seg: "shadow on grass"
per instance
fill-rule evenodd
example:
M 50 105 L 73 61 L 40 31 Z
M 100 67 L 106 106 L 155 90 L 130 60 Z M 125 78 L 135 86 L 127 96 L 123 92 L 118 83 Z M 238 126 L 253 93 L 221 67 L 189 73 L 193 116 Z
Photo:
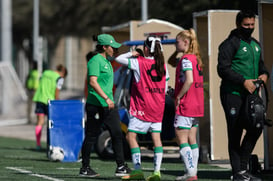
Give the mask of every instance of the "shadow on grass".
M 42 154 L 42 152 L 46 153 L 47 149 L 45 148 L 38 149 L 31 147 L 32 148 L 28 147 L 0 147 L 0 150 L 16 150 L 16 151 L 20 150 L 24 150 L 36 152 L 41 152 Z
M 211 170 L 205 171 L 198 171 L 198 179 L 202 179 L 219 180 L 230 180 L 231 172 L 228 170 Z M 184 173 L 180 171 L 172 170 L 165 170 L 160 172 L 164 173 L 163 174 L 175 176 L 175 177 L 183 175 Z
M 101 175 L 97 177 L 92 177 L 94 178 L 85 176 L 73 175 L 66 174 L 68 175 L 51 174 L 47 175 L 54 178 L 57 178 L 67 180 L 87 180 L 85 179 L 92 180 L 106 180 L 117 181 L 115 180 L 119 181 L 122 179 L 119 177 L 111 176 L 113 177 L 106 176 L 108 177 L 104 176 Z
M 231 179 L 231 171 L 229 170 L 199 170 L 198 173 L 198 179 L 201 180 L 225 180 L 230 181 Z M 266 171 L 262 171 L 261 173 L 255 174 L 255 176 L 260 178 L 264 181 L 272 181 L 273 179 L 273 170 L 270 170 Z M 167 175 L 175 176 L 175 177 L 185 173 L 183 173 L 175 170 L 166 170 L 164 171 L 160 171 L 164 174 Z
M 35 149 L 37 148 L 25 148 L 25 150 L 27 150 L 40 153 L 46 153 L 47 151 L 47 149 L 45 148 Z
M 219 180 L 219 179 L 223 180 L 227 179 L 225 180 L 230 180 L 231 173 L 232 172 L 228 170 L 226 171 L 218 171 L 213 170 L 209 171 L 198 171 L 198 178 L 200 179 L 204 179 Z

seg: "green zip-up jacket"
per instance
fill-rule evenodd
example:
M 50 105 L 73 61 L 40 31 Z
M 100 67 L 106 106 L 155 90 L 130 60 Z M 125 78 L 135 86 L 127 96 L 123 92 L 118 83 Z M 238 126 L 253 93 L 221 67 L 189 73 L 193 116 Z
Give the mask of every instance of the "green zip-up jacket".
M 253 38 L 245 39 L 240 35 L 238 30 L 234 28 L 231 32 L 228 38 L 219 46 L 218 63 L 217 67 L 218 75 L 222 78 L 221 87 L 226 93 L 230 93 L 238 95 L 247 95 L 248 93 L 244 86 L 244 81 L 248 79 L 257 79 L 259 75 L 264 74 L 270 75 L 269 74 L 264 65 L 264 61 L 262 59 L 261 48 L 259 42 Z

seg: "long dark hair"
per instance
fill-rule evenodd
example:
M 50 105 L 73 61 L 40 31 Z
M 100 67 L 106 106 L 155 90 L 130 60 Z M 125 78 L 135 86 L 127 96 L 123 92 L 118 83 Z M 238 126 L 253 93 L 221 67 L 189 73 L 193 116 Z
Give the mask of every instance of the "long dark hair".
M 165 72 L 164 67 L 164 58 L 162 46 L 160 39 L 155 39 L 157 38 L 153 36 L 149 36 L 144 43 L 144 49 L 146 46 L 149 50 L 149 54 L 154 57 L 155 61 L 155 67 L 157 75 L 161 77 L 164 76 Z M 152 50 L 152 45 L 153 41 L 155 41 L 154 50 Z
M 86 61 L 88 62 L 93 56 L 97 55 L 97 52 L 95 51 L 89 51 L 86 55 Z

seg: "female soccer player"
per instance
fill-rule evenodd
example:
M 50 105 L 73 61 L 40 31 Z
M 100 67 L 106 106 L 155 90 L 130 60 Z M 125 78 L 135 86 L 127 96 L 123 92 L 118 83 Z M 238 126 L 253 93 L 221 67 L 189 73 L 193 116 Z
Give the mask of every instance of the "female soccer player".
M 199 51 L 199 47 L 196 35 L 194 29 L 192 29 L 182 31 L 177 35 L 176 40 L 176 50 L 183 53 L 182 57 L 177 65 L 176 71 L 175 92 L 175 96 L 176 112 L 174 124 L 176 136 L 180 147 L 180 155 L 184 162 L 186 169 L 185 175 L 177 177 L 176 180 L 197 180 L 197 167 L 198 163 L 199 151 L 196 139 L 196 135 L 197 131 L 198 123 L 197 117 L 203 117 L 204 113 L 204 106 L 203 83 L 203 77 L 202 70 L 203 64 L 200 55 Z
M 143 53 L 144 51 L 144 58 L 136 51 L 131 52 L 117 56 L 116 61 L 122 64 L 127 65 L 129 69 L 133 70 L 134 74 L 131 90 L 131 96 L 129 114 L 130 112 L 130 119 L 128 129 L 127 137 L 131 150 L 132 160 L 134 167 L 134 169 L 129 176 L 122 177 L 123 180 L 134 180 L 145 179 L 141 168 L 141 152 L 136 138 L 138 134 L 145 134 L 150 130 L 154 146 L 154 173 L 146 179 L 149 180 L 160 180 L 160 169 L 162 160 L 163 152 L 162 144 L 160 136 L 165 102 L 165 94 L 167 86 L 167 81 L 169 77 L 164 61 L 163 51 L 161 42 L 159 38 L 152 37 L 148 37 L 144 43 Z

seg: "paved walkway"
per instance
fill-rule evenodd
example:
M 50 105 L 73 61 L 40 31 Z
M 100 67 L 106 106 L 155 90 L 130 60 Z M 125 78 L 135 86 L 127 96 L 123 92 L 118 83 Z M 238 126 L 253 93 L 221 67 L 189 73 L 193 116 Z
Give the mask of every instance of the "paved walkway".
M 26 110 L 27 102 L 22 102 L 22 101 L 17 104 L 16 108 L 17 110 L 9 115 L 0 115 L 0 136 L 15 138 L 25 139 L 30 140 L 35 140 L 35 129 L 36 117 L 34 114 L 34 109 L 33 112 L 31 124 L 28 124 L 28 122 L 26 114 Z M 83 91 L 72 91 L 63 90 L 60 94 L 60 98 L 63 100 L 68 99 L 81 99 L 83 94 Z M 43 129 L 42 134 L 41 141 L 46 141 L 46 134 L 47 136 L 46 129 L 46 123 Z M 33 110 L 34 108 L 36 106 L 33 106 Z
M 14 138 L 18 138 L 28 140 L 35 140 L 35 125 L 33 124 L 25 124 L 27 123 L 22 124 L 24 120 L 15 120 L 11 121 L 6 121 L 6 125 L 4 125 L 4 121 L 1 121 L 0 128 L 0 136 Z M 46 142 L 46 126 L 44 126 L 42 132 L 41 142 L 42 141 Z M 16 122 L 19 123 L 21 124 L 16 124 Z M 8 124 L 9 122 L 9 126 Z M 25 121 L 26 123 L 26 120 Z

